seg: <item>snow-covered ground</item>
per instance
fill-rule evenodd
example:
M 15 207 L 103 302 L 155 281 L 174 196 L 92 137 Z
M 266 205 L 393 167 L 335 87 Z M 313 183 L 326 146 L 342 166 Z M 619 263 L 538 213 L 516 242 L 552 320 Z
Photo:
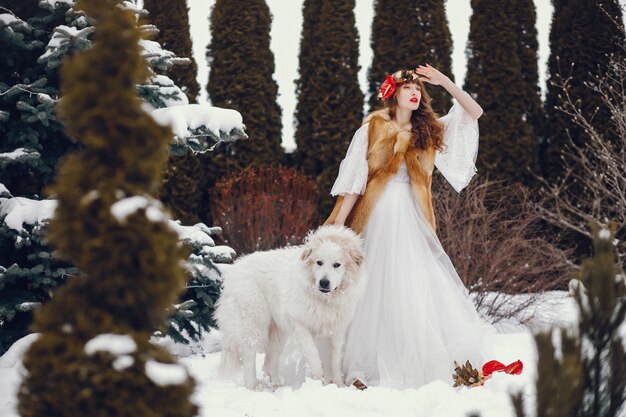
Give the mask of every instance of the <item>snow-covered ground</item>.
M 217 379 L 217 368 L 219 360 L 219 332 L 209 333 L 201 342 L 185 346 L 164 341 L 160 342 L 172 351 L 196 378 L 197 386 L 193 399 L 201 408 L 200 415 L 208 417 L 226 417 L 313 416 L 317 417 L 328 416 L 396 416 L 463 417 L 478 411 L 482 417 L 505 417 L 514 416 L 509 393 L 523 391 L 527 402 L 534 405 L 533 396 L 536 356 L 531 332 L 551 325 L 564 326 L 576 323 L 576 309 L 573 299 L 565 292 L 550 292 L 540 297 L 533 311 L 533 318 L 527 320 L 527 327 L 506 323 L 499 323 L 500 333 L 491 337 L 495 359 L 507 364 L 519 359 L 525 364 L 521 375 L 508 375 L 498 372 L 481 387 L 473 388 L 452 388 L 451 381 L 435 381 L 420 388 L 400 390 L 373 386 L 362 392 L 353 387 L 339 388 L 334 385 L 324 385 L 319 381 L 307 378 L 300 388 L 282 387 L 275 390 L 250 391 L 235 382 Z M 0 360 L 0 417 L 17 417 L 15 394 L 18 388 L 23 370 L 21 359 L 24 350 L 35 338 L 31 335 L 14 345 Z M 263 358 L 259 354 L 257 366 L 260 375 Z

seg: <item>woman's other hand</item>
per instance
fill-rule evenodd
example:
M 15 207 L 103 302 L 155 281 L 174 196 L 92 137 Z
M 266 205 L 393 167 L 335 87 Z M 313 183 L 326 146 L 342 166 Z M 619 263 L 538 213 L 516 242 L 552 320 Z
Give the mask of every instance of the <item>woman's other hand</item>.
M 448 77 L 435 68 L 428 64 L 426 66 L 420 65 L 415 70 L 417 74 L 421 76 L 421 80 L 429 83 L 433 85 L 440 85 L 444 83 Z

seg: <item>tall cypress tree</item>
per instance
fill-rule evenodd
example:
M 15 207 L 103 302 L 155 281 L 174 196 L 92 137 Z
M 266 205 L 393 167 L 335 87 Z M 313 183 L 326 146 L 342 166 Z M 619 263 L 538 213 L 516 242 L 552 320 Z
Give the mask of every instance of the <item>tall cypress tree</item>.
M 539 82 L 538 59 L 538 39 L 536 25 L 537 17 L 535 5 L 533 0 L 516 0 L 514 10 L 514 18 L 511 19 L 511 23 L 515 25 L 517 40 L 517 49 L 520 60 L 521 68 L 521 72 L 525 86 L 523 91 L 525 96 L 524 101 L 526 119 L 531 125 L 534 135 L 539 141 L 543 138 L 545 125 L 545 119 L 542 107 L 541 98 L 541 92 Z
M 567 93 L 574 102 L 579 101 L 582 113 L 600 133 L 606 133 L 613 127 L 610 112 L 600 95 L 584 83 L 593 82 L 596 75 L 603 78 L 612 56 L 623 54 L 625 38 L 621 9 L 617 0 L 553 0 L 554 10 L 550 36 L 551 55 L 548 62 L 549 76 L 546 99 L 544 105 L 547 118 L 547 141 L 542 147 L 541 153 L 542 171 L 547 177 L 555 179 L 563 174 L 563 163 L 561 159 L 564 149 L 569 143 L 568 134 L 575 146 L 584 142 L 587 136 L 582 128 L 573 124 L 570 117 L 555 107 L 561 106 L 564 93 L 561 85 L 567 78 Z
M 320 209 L 322 214 L 330 211 L 332 203 L 329 193 L 337 174 L 339 165 L 344 156 L 353 134 L 360 124 L 364 97 L 358 83 L 358 33 L 355 25 L 354 0 L 305 0 L 303 7 L 304 20 L 300 50 L 299 70 L 300 78 L 296 81 L 298 101 L 296 109 L 297 128 L 296 133 L 297 152 L 296 157 L 297 163 L 307 175 L 316 179 L 320 196 Z
M 189 10 L 187 6 L 186 0 L 171 0 L 166 2 L 155 0 L 144 0 L 144 6 L 149 12 L 148 21 L 156 26 L 160 30 L 155 40 L 160 43 L 163 48 L 173 52 L 179 57 L 184 57 L 190 59 L 191 63 L 188 65 L 176 65 L 166 73 L 186 94 L 190 102 L 196 102 L 200 87 L 196 80 L 197 70 L 197 65 L 192 54 L 192 45 L 190 34 L 188 14 Z
M 481 147 L 477 162 L 479 170 L 490 177 L 529 184 L 534 178 L 529 170 L 537 171 L 537 154 L 538 142 L 527 114 L 529 105 L 535 97 L 536 87 L 530 80 L 533 76 L 526 73 L 532 65 L 528 63 L 532 58 L 521 53 L 528 41 L 524 43 L 518 34 L 524 27 L 510 24 L 523 9 L 517 9 L 517 3 L 506 0 L 472 0 L 473 13 L 470 22 L 470 31 L 467 48 L 468 66 L 465 83 L 465 89 L 472 94 L 485 111 L 480 120 L 481 134 Z
M 189 398 L 195 382 L 165 349 L 148 342 L 154 326 L 163 323 L 169 306 L 175 301 L 185 279 L 176 233 L 170 227 L 157 201 L 149 197 L 158 186 L 172 133 L 170 129 L 159 125 L 142 109 L 135 86 L 149 75 L 138 45 L 140 35 L 132 11 L 121 9 L 119 1 L 79 0 L 78 7 L 96 21 L 97 32 L 93 48 L 72 58 L 62 69 L 63 100 L 59 110 L 69 134 L 85 145 L 80 151 L 66 158 L 57 178 L 55 190 L 60 200 L 51 227 L 50 240 L 62 255 L 72 260 L 82 273 L 57 292 L 54 299 L 37 312 L 35 329 L 43 334 L 31 345 L 24 358 L 26 374 L 19 391 L 18 413 L 23 417 L 77 415 L 102 416 L 195 416 L 198 410 Z M 164 372 L 171 377 L 163 380 Z
M 278 163 L 282 159 L 281 134 L 282 127 L 281 110 L 277 103 L 277 84 L 273 77 L 275 67 L 273 54 L 270 49 L 270 31 L 272 17 L 265 0 L 236 1 L 232 0 L 217 0 L 213 7 L 210 17 L 211 42 L 207 49 L 207 56 L 210 62 L 210 72 L 207 89 L 212 105 L 238 110 L 242 115 L 250 139 L 233 144 L 233 153 L 228 157 L 229 168 L 240 169 L 253 165 Z
M 379 86 L 385 80 L 385 75 L 400 69 L 412 69 L 421 64 L 429 63 L 454 80 L 451 68 L 452 41 L 446 18 L 444 0 L 377 0 L 375 4 L 375 13 L 372 25 L 371 44 L 373 55 L 372 65 L 368 73 L 370 110 L 376 108 L 379 104 L 377 97 Z M 428 90 L 433 100 L 432 107 L 437 112 L 445 115 L 451 104 L 451 99 L 448 93 L 442 88 L 434 86 Z
M 192 60 L 188 66 L 176 65 L 166 73 L 186 94 L 190 102 L 196 102 L 200 87 L 196 80 L 197 66 L 192 54 L 192 45 L 189 26 L 188 9 L 186 0 L 175 0 L 166 2 L 155 0 L 144 0 L 144 6 L 149 12 L 148 21 L 157 26 L 159 32 L 155 40 L 159 42 L 164 49 L 172 51 L 179 57 L 184 57 Z M 189 152 L 188 155 L 171 157 L 168 162 L 163 187 L 160 194 L 160 198 L 174 213 L 176 217 L 187 223 L 195 223 L 199 221 L 201 210 L 200 204 L 201 196 L 200 184 L 202 180 L 201 158 Z

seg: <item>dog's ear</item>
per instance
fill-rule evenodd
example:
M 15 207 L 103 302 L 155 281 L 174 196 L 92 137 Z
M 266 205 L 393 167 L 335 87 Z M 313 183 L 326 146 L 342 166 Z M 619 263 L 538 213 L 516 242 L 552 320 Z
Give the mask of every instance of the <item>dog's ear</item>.
M 312 249 L 310 248 L 308 248 L 304 250 L 301 255 L 301 259 L 302 261 L 306 261 L 311 255 L 312 253 Z
M 358 247 L 352 247 L 348 250 L 348 254 L 351 259 L 356 265 L 361 266 L 361 265 L 364 261 L 364 254 L 362 249 Z

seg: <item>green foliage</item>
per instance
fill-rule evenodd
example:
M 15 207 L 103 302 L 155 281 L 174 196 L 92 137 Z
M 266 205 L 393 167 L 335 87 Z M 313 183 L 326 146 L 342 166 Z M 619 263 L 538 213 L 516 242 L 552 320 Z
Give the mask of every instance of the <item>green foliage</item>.
M 520 58 L 521 72 L 522 77 L 525 88 L 523 89 L 524 114 L 523 118 L 530 124 L 534 136 L 538 139 L 543 137 L 545 126 L 545 118 L 542 107 L 541 98 L 541 91 L 539 83 L 538 58 L 538 42 L 536 25 L 537 17 L 535 6 L 533 0 L 517 0 L 515 4 L 513 11 L 515 18 L 510 20 L 510 23 L 514 25 L 516 31 L 517 41 L 517 54 Z
M 297 146 L 296 165 L 303 170 L 305 174 L 314 178 L 318 186 L 320 214 L 330 213 L 333 201 L 329 193 L 353 134 L 360 125 L 362 117 L 363 96 L 358 83 L 358 34 L 355 24 L 354 10 L 355 0 L 332 1 L 328 0 L 305 0 L 303 7 L 304 18 L 299 57 L 300 78 L 296 81 L 298 101 L 296 109 L 296 142 Z
M 30 203 L 24 199 L 2 199 L 0 201 L 0 251 L 3 255 L 0 267 L 0 356 L 16 341 L 28 334 L 34 310 L 50 299 L 52 291 L 63 284 L 68 276 L 76 275 L 76 269 L 66 262 L 59 261 L 52 257 L 51 252 L 44 239 L 44 232 L 45 224 L 24 225 L 20 231 L 8 226 L 4 221 L 7 215 L 4 208 L 13 203 L 20 205 Z
M 36 14 L 38 10 L 38 6 L 39 0 L 0 0 L 0 14 L 7 11 L 3 9 L 9 10 L 22 20 L 26 20 Z
M 216 0 L 210 15 L 211 42 L 207 49 L 207 54 L 210 64 L 210 75 L 207 88 L 211 102 L 215 106 L 235 109 L 241 113 L 247 129 L 249 140 L 239 142 L 232 145 L 232 152 L 227 157 L 227 162 L 217 166 L 218 176 L 207 175 L 211 176 L 210 184 L 226 172 L 226 164 L 232 169 L 239 170 L 252 165 L 275 164 L 281 161 L 283 153 L 281 145 L 281 110 L 277 103 L 277 84 L 272 77 L 275 69 L 274 56 L 270 49 L 271 14 L 265 0 L 249 0 L 244 2 L 231 0 Z M 216 158 L 215 163 L 220 164 L 220 158 Z
M 536 415 L 540 417 L 617 417 L 626 397 L 626 354 L 620 329 L 626 317 L 626 280 L 623 272 L 617 269 L 614 242 L 615 226 L 611 231 L 595 227 L 594 232 L 594 258 L 584 261 L 579 279 L 569 283 L 578 307 L 579 319 L 578 332 L 568 332 L 561 330 L 556 339 L 551 333 L 539 334 L 535 337 L 538 350 L 537 404 Z M 514 399 L 518 417 L 523 417 L 521 396 Z
M 147 19 L 159 29 L 159 33 L 155 39 L 165 49 L 174 52 L 177 56 L 189 58 L 191 62 L 185 66 L 177 66 L 168 71 L 168 76 L 173 80 L 175 84 L 181 87 L 183 91 L 187 96 L 190 102 L 196 102 L 200 87 L 196 81 L 197 65 L 192 55 L 192 46 L 188 18 L 188 14 L 189 10 L 185 0 L 175 0 L 166 2 L 155 0 L 144 0 L 144 6 L 150 13 Z
M 30 10 L 23 13 L 31 17 L 26 21 L 18 20 L 5 25 L 0 22 L 0 48 L 3 58 L 0 62 L 0 111 L 3 115 L 0 125 L 0 136 L 4 137 L 0 144 L 0 154 L 12 152 L 21 149 L 30 156 L 14 159 L 0 157 L 0 183 L 4 184 L 16 195 L 32 197 L 41 195 L 54 176 L 56 164 L 63 155 L 75 148 L 75 144 L 66 136 L 60 123 L 53 112 L 59 96 L 57 71 L 60 61 L 59 54 L 71 55 L 90 46 L 86 36 L 77 36 L 74 42 L 68 42 L 62 29 L 55 29 L 60 25 L 73 25 L 81 30 L 87 23 L 69 9 L 68 4 L 59 4 L 46 9 Z M 57 48 L 46 50 L 52 35 L 60 41 Z M 23 11 L 17 6 L 17 12 Z
M 452 79 L 451 64 L 452 43 L 443 0 L 399 0 L 389 1 L 377 0 L 375 4 L 375 12 L 372 28 L 371 45 L 373 53 L 372 65 L 368 73 L 370 110 L 374 110 L 379 104 L 377 97 L 380 86 L 386 75 L 401 69 L 412 69 L 420 65 L 430 64 Z M 441 87 L 433 87 L 429 89 L 433 110 L 440 114 L 445 114 L 451 106 L 451 96 Z
M 0 43 L 6 59 L 0 61 L 0 88 L 4 93 L 0 98 L 0 117 L 0 129 L 6 140 L 0 143 L 0 180 L 16 195 L 34 196 L 39 198 L 55 173 L 58 162 L 64 155 L 77 147 L 77 143 L 69 140 L 54 111 L 60 95 L 58 70 L 64 58 L 91 47 L 95 28 L 84 14 L 75 12 L 68 4 L 43 2 L 27 15 L 31 18 L 26 22 L 16 19 L 7 26 L 0 28 Z M 0 302 L 1 353 L 18 338 L 26 334 L 32 321 L 32 310 L 40 304 L 49 300 L 53 290 L 65 282 L 66 275 L 75 275 L 75 268 L 68 262 L 59 260 L 52 256 L 52 250 L 43 239 L 43 229 L 48 219 L 26 226 L 19 232 L 7 226 L 3 214 L 0 218 L 0 280 L 5 296 Z M 151 77 L 137 84 L 138 94 L 153 107 L 163 107 L 186 98 L 170 78 L 156 74 L 159 68 L 166 70 L 180 61 L 173 53 L 162 50 L 157 42 L 141 41 L 142 54 L 151 64 Z M 197 137 L 177 137 L 171 144 L 171 154 L 186 154 L 190 148 L 201 153 L 217 141 L 231 141 L 246 135 L 240 131 L 212 133 L 203 125 L 188 133 Z M 196 337 L 201 329 L 207 330 L 211 312 L 212 300 L 216 299 L 214 282 L 201 286 L 208 290 L 205 295 L 200 288 L 185 294 L 183 300 L 196 302 L 192 311 L 200 314 L 178 320 L 178 310 L 174 314 L 173 320 L 198 329 L 192 336 Z M 186 201 L 200 198 L 197 194 L 180 204 L 184 209 L 174 211 L 188 223 L 196 223 L 197 210 L 186 207 Z M 170 176 L 169 187 L 180 191 L 187 185 Z M 18 200 L 3 199 L 0 205 L 0 213 Z M 195 281 L 204 279 L 202 274 L 195 268 L 191 279 Z M 133 11 L 134 15 L 141 15 L 141 11 L 127 3 L 124 7 Z M 207 267 L 214 267 L 213 260 L 201 255 Z M 20 17 L 20 4 L 14 2 L 10 6 Z M 28 205 L 38 205 L 38 201 L 27 199 Z M 142 32 L 150 32 L 151 28 L 143 26 Z M 53 200 L 43 200 L 41 204 L 50 204 Z M 195 167 L 184 165 L 188 172 Z M 178 331 L 171 324 L 170 332 Z M 189 256 L 201 256 L 193 253 Z
M 200 87 L 196 80 L 197 64 L 193 58 L 188 17 L 189 10 L 185 0 L 177 0 L 165 2 L 156 0 L 144 0 L 144 6 L 150 13 L 147 20 L 159 28 L 159 32 L 155 39 L 166 49 L 174 52 L 177 56 L 190 58 L 189 65 L 174 66 L 167 74 L 182 90 L 187 96 L 190 102 L 196 102 Z M 172 157 L 168 161 L 163 188 L 160 194 L 160 198 L 173 212 L 175 217 L 186 222 L 198 222 L 200 218 L 201 191 L 199 187 L 202 180 L 202 173 L 200 157 L 187 152 L 183 157 Z
M 542 145 L 541 160 L 543 175 L 552 179 L 564 176 L 565 164 L 561 159 L 565 149 L 570 143 L 570 137 L 574 146 L 579 146 L 590 138 L 583 128 L 572 123 L 571 116 L 560 110 L 563 100 L 568 98 L 580 108 L 583 115 L 602 136 L 609 138 L 608 132 L 615 128 L 609 107 L 599 92 L 586 84 L 595 82 L 595 77 L 603 78 L 612 59 L 623 55 L 625 51 L 625 37 L 621 6 L 617 0 L 559 0 L 553 2 L 554 10 L 550 36 L 550 56 L 548 62 L 549 79 L 544 107 L 547 119 L 547 141 Z M 607 80 L 609 84 L 622 83 L 622 79 Z
M 159 204 L 149 197 L 159 186 L 172 132 L 158 124 L 143 111 L 134 86 L 149 75 L 138 46 L 139 34 L 132 12 L 122 10 L 116 1 L 81 0 L 77 6 L 96 20 L 97 32 L 93 48 L 70 59 L 62 71 L 64 99 L 59 110 L 70 135 L 81 140 L 84 149 L 66 158 L 59 172 L 54 190 L 59 198 L 58 209 L 50 225 L 50 241 L 64 257 L 68 258 L 80 269 L 80 277 L 71 279 L 36 315 L 34 330 L 43 333 L 26 354 L 24 360 L 26 375 L 20 388 L 18 411 L 23 417 L 75 415 L 106 416 L 194 416 L 198 408 L 188 399 L 195 383 L 184 369 L 178 369 L 174 358 L 162 348 L 151 345 L 148 341 L 154 327 L 164 323 L 167 308 L 176 301 L 186 277 L 180 265 L 183 254 Z M 86 343 L 101 334 L 129 335 L 137 346 L 125 355 L 126 365 L 119 364 L 120 356 L 107 351 L 85 352 Z M 160 384 L 150 376 L 149 368 L 155 364 L 162 367 L 168 365 L 184 373 L 184 378 L 169 385 Z M 145 203 L 123 216 L 115 211 L 132 200 Z
M 202 168 L 199 156 L 195 155 L 191 152 L 187 152 L 184 156 L 172 156 L 168 159 L 167 168 L 165 172 L 163 186 L 160 194 L 160 198 L 173 212 L 175 218 L 179 219 L 185 223 L 197 223 L 200 219 L 201 190 L 199 184 L 202 179 L 201 173 Z
M 531 121 L 538 117 L 538 97 L 536 66 L 532 61 L 536 55 L 536 32 L 529 29 L 534 25 L 534 8 L 532 1 L 514 2 L 503 0 L 473 0 L 467 51 L 468 67 L 464 87 L 485 110 L 480 120 L 481 146 L 477 162 L 479 171 L 491 178 L 517 182 L 529 185 L 534 181 L 531 171 L 537 172 L 538 141 Z M 519 22 L 511 23 L 511 16 L 519 17 Z
M 186 237 L 182 239 L 187 247 L 191 250 L 191 254 L 186 263 L 191 276 L 180 299 L 185 300 L 174 306 L 174 312 L 170 315 L 167 334 L 180 343 L 187 343 L 193 340 L 199 341 L 203 331 L 209 331 L 211 327 L 216 327 L 213 319 L 214 305 L 219 297 L 221 286 L 221 272 L 218 267 L 218 263 L 232 263 L 235 256 L 234 250 L 225 246 L 215 246 L 214 241 L 208 236 L 221 232 L 221 228 L 217 227 L 209 228 L 201 223 L 193 226 L 183 226 L 183 228 L 195 229 L 195 234 L 199 231 L 205 232 L 200 240 L 196 240 Z

